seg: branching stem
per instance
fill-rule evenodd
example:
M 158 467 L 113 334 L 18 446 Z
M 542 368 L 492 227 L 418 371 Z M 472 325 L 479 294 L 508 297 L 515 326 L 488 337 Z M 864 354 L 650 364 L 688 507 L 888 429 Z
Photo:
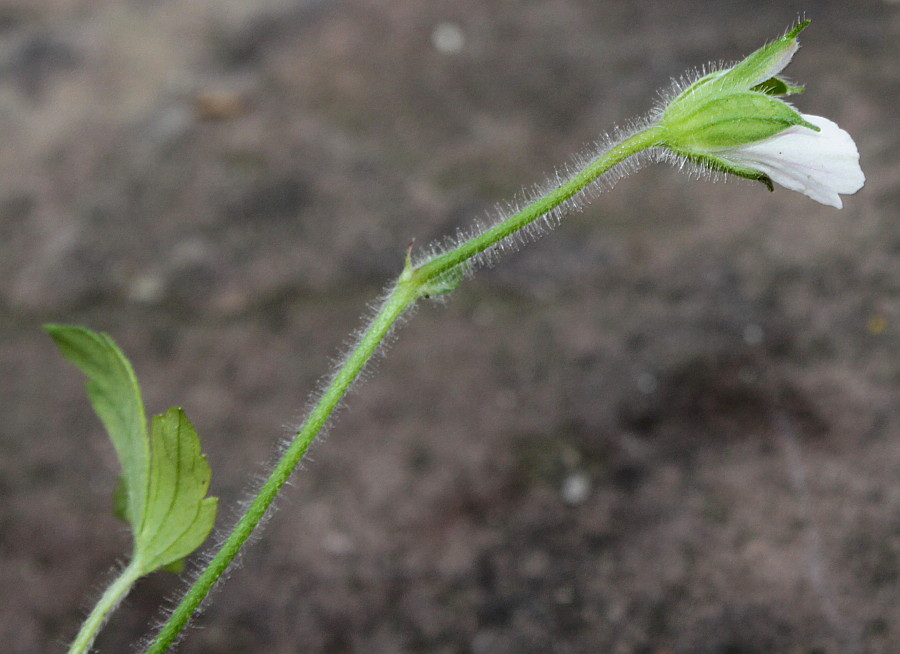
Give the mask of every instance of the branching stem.
M 316 404 L 262 486 L 217 552 L 194 582 L 146 650 L 144 654 L 163 654 L 175 640 L 263 518 L 281 489 L 353 382 L 366 365 L 402 314 L 419 298 L 430 293 L 443 275 L 530 224 L 577 194 L 611 168 L 639 151 L 659 144 L 660 134 L 658 127 L 652 126 L 635 133 L 607 150 L 563 183 L 514 214 L 463 243 L 416 266 L 408 262 L 394 286 L 350 353 L 336 371 Z

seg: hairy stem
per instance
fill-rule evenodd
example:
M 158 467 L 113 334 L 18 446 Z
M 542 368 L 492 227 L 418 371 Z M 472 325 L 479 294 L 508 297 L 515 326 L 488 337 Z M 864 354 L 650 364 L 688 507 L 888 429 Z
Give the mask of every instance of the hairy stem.
M 135 582 L 142 574 L 140 563 L 133 559 L 107 588 L 81 627 L 79 632 L 68 650 L 69 654 L 80 654 L 88 652 L 98 632 L 110 614 L 128 593 Z
M 429 293 L 433 284 L 454 267 L 471 259 L 539 218 L 574 196 L 615 165 L 637 152 L 659 144 L 659 127 L 651 126 L 630 136 L 600 155 L 573 176 L 548 193 L 514 214 L 465 242 L 414 267 L 409 262 L 393 288 L 351 352 L 334 374 L 321 397 L 278 462 L 220 548 L 194 582 L 146 650 L 144 654 L 163 654 L 174 641 L 263 518 L 281 489 L 353 382 L 368 362 L 400 316 L 420 297 Z
M 592 161 L 569 179 L 522 209 L 497 224 L 447 252 L 437 256 L 424 263 L 414 271 L 417 276 L 430 280 L 477 255 L 546 214 L 581 191 L 618 163 L 643 150 L 659 144 L 661 133 L 659 126 L 653 125 L 632 135 L 610 148 Z
M 280 459 L 218 551 L 181 600 L 146 651 L 149 654 L 165 652 L 175 639 L 219 578 L 223 574 L 264 516 L 281 489 L 346 392 L 397 320 L 416 298 L 416 288 L 408 284 L 397 283 L 351 353 L 334 375 L 321 397 Z

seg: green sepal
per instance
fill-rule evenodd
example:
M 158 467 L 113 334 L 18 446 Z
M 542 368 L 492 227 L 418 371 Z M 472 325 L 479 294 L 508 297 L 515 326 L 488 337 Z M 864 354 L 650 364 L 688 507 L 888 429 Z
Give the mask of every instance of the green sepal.
M 717 171 L 723 172 L 762 183 L 770 192 L 774 190 L 774 186 L 770 177 L 766 174 L 756 170 L 735 165 L 723 159 L 710 155 L 686 155 L 687 159 L 707 169 Z
M 702 76 L 681 91 L 676 98 L 671 101 L 669 107 L 679 102 L 683 101 L 688 97 L 697 94 L 699 89 L 703 86 L 721 77 L 729 71 L 725 70 L 715 70 Z
M 774 76 L 752 87 L 750 90 L 766 94 L 772 96 L 785 96 L 804 92 L 804 87 L 791 85 L 787 80 L 779 76 Z
M 665 127 L 665 141 L 668 146 L 677 151 L 688 153 L 707 153 L 755 142 L 771 137 L 794 125 L 810 126 L 797 111 L 783 101 L 765 94 L 751 91 L 716 94 L 701 104 L 677 107 L 682 110 L 666 114 L 661 124 Z
M 738 89 L 748 89 L 764 82 L 781 71 L 796 51 L 798 47 L 797 35 L 810 23 L 809 19 L 800 22 L 783 36 L 769 43 L 755 51 L 726 71 L 716 82 L 724 87 Z
M 665 130 L 667 145 L 683 154 L 701 155 L 717 149 L 730 148 L 766 139 L 794 125 L 802 125 L 815 129 L 812 125 L 804 121 L 799 113 L 778 97 L 802 92 L 802 87 L 793 85 L 779 75 L 798 48 L 797 36 L 810 21 L 802 21 L 780 38 L 760 48 L 730 68 L 711 72 L 701 77 L 681 92 L 665 108 L 660 123 Z

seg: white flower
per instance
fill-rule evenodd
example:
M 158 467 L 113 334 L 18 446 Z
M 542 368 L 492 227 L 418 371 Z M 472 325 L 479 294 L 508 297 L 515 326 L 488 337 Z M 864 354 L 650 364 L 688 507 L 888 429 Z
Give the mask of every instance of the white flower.
M 740 168 L 758 171 L 788 189 L 800 192 L 821 203 L 841 209 L 842 201 L 838 194 L 852 194 L 859 190 L 866 180 L 860 167 L 858 150 L 851 136 L 828 118 L 810 115 L 802 115 L 803 120 L 818 127 L 818 132 L 802 125 L 795 125 L 766 139 L 710 153 Z
M 859 154 L 853 139 L 833 122 L 821 117 L 802 114 L 780 97 L 802 92 L 802 87 L 793 85 L 779 75 L 799 48 L 797 36 L 810 21 L 802 21 L 780 38 L 764 46 L 730 68 L 709 73 L 696 80 L 667 102 L 655 127 L 661 133 L 660 144 L 676 155 L 676 161 L 689 161 L 709 170 L 725 172 L 761 182 L 771 190 L 775 182 L 789 189 L 798 191 L 823 204 L 842 209 L 840 194 L 854 194 L 866 181 L 859 164 Z

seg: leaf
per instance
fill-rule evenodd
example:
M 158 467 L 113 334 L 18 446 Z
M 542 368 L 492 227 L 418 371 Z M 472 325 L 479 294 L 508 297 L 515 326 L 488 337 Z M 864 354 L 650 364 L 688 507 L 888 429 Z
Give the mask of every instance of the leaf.
M 133 535 L 135 560 L 142 576 L 161 567 L 180 571 L 183 558 L 192 552 L 205 540 L 213 526 L 217 504 L 216 498 L 205 498 L 211 475 L 206 459 L 201 453 L 199 440 L 195 430 L 181 409 L 175 407 L 153 418 L 149 438 L 146 429 L 146 419 L 138 383 L 130 363 L 108 335 L 77 326 L 45 325 L 46 329 L 65 357 L 79 368 L 88 378 L 86 386 L 91 404 L 103 423 L 114 445 L 122 470 L 113 494 L 114 514 L 130 523 Z
M 142 568 L 148 572 L 176 562 L 192 552 L 205 540 L 212 528 L 215 517 L 217 502 L 216 498 L 204 498 L 210 482 L 210 470 L 205 456 L 201 454 L 199 439 L 192 425 L 180 408 L 171 408 L 164 414 L 153 418 L 151 429 L 151 458 L 148 490 L 142 524 L 136 535 L 136 556 L 141 562 Z
M 185 559 L 181 558 L 171 563 L 164 565 L 162 569 L 172 573 L 178 575 L 182 573 L 185 567 Z
M 124 475 L 119 474 L 116 484 L 113 491 L 112 502 L 113 515 L 118 519 L 129 524 L 131 523 L 128 513 L 128 496 L 126 488 Z
M 77 326 L 46 325 L 45 329 L 52 338 L 63 355 L 87 376 L 86 389 L 93 408 L 103 423 L 116 451 L 122 470 L 121 486 L 125 501 L 116 501 L 117 506 L 124 507 L 123 515 L 128 518 L 133 530 L 138 523 L 135 518 L 142 516 L 150 455 L 146 431 L 146 419 L 138 383 L 130 363 L 108 335 Z
M 428 298 L 449 293 L 456 289 L 463 279 L 468 268 L 465 264 L 459 264 L 440 274 L 421 286 L 419 293 L 420 297 Z

